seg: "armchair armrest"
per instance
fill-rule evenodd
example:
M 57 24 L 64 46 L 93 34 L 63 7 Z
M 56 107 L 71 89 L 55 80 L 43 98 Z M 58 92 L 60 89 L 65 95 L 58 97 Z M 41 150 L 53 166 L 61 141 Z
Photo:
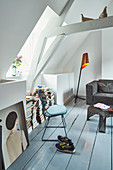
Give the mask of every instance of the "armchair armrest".
M 94 104 L 94 99 L 93 98 L 94 94 L 98 92 L 98 86 L 97 81 L 93 81 L 90 83 L 86 84 L 86 104 L 87 104 L 89 105 Z

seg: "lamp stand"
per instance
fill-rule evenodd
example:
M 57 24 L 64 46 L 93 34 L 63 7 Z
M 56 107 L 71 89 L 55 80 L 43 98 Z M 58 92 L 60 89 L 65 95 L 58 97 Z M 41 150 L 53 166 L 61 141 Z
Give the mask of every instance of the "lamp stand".
M 80 69 L 79 78 L 78 82 L 77 91 L 75 97 L 75 104 L 77 102 L 77 98 L 79 98 L 84 100 L 86 99 L 78 97 L 78 93 L 80 81 L 82 69 L 86 67 L 88 65 L 89 65 L 88 53 L 84 53 L 82 57 L 82 61 Z
M 82 69 L 82 68 L 81 66 L 80 70 L 78 83 L 77 90 L 75 97 L 75 104 L 77 102 L 77 98 L 85 100 L 84 98 L 80 97 L 78 97 L 78 93 L 79 89 L 80 81 Z

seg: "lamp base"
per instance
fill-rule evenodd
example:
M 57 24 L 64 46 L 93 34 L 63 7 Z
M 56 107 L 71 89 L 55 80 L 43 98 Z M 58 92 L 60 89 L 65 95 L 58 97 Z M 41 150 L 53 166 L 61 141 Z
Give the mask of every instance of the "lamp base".
M 75 104 L 77 101 L 77 99 L 87 100 L 85 98 L 81 97 L 75 96 Z

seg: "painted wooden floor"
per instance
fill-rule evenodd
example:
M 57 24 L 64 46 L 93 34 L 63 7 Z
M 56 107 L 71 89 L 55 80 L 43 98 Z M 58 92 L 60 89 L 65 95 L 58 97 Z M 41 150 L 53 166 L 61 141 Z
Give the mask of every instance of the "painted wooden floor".
M 44 124 L 39 125 L 30 135 L 30 145 L 24 153 L 7 169 L 10 170 L 112 170 L 113 168 L 113 146 L 113 133 L 112 122 L 113 122 L 112 118 L 108 118 L 106 124 L 106 133 L 99 133 L 98 130 L 98 115 L 93 116 L 90 120 L 91 121 L 87 121 L 87 109 L 88 105 L 85 104 L 85 100 L 79 100 L 75 105 L 73 101 L 72 101 L 67 105 L 66 106 L 68 111 L 65 118 L 66 119 L 67 127 L 68 137 L 71 138 L 75 146 L 76 150 L 77 151 L 73 154 L 64 153 L 57 151 L 55 146 L 56 142 L 43 142 L 41 141 L 41 137 L 43 132 L 43 128 Z M 63 129 L 47 129 L 45 137 L 46 137 L 50 139 L 57 138 L 58 135 L 64 135 L 64 133 Z M 60 124 L 61 122 L 60 117 L 55 117 L 57 118 L 52 119 L 51 124 Z

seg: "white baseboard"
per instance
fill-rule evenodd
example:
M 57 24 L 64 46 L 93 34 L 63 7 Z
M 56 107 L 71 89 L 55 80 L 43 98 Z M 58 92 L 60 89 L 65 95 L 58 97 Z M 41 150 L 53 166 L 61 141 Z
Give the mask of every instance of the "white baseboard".
M 69 96 L 64 102 L 64 104 L 66 104 L 70 102 L 74 97 L 76 95 L 73 94 Z

